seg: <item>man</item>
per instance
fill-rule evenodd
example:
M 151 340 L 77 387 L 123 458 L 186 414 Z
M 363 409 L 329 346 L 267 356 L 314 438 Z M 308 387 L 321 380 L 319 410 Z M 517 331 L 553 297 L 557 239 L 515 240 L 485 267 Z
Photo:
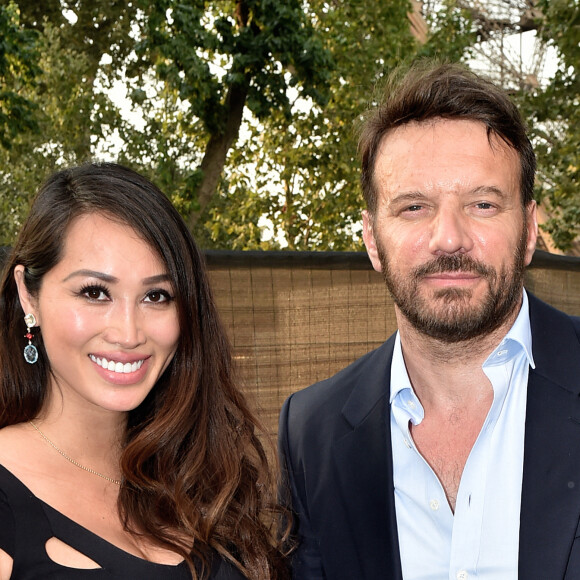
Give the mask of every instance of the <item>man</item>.
M 533 256 L 537 234 L 536 207 L 532 197 L 536 159 L 517 109 L 500 89 L 458 65 L 418 65 L 390 82 L 385 99 L 365 122 L 359 145 L 362 161 L 362 185 L 368 209 L 363 212 L 363 237 L 373 267 L 383 274 L 395 304 L 398 332 L 385 343 L 332 378 L 291 396 L 281 412 L 280 445 L 295 517 L 298 545 L 292 563 L 296 579 L 370 580 L 417 579 L 551 580 L 580 578 L 580 321 L 549 307 L 523 290 L 524 269 Z

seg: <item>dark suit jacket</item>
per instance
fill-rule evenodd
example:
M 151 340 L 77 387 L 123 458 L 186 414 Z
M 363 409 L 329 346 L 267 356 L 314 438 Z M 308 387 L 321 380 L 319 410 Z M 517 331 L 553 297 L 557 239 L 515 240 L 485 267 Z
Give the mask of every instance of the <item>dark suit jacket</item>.
M 395 512 L 389 410 L 390 370 L 394 341 L 392 336 L 384 345 L 366 355 L 333 377 L 292 395 L 284 404 L 281 414 L 279 435 L 282 460 L 285 467 L 300 543 L 292 561 L 295 579 L 402 580 Z M 529 372 L 520 527 L 519 580 L 580 580 L 580 320 L 560 312 L 529 295 L 535 369 Z

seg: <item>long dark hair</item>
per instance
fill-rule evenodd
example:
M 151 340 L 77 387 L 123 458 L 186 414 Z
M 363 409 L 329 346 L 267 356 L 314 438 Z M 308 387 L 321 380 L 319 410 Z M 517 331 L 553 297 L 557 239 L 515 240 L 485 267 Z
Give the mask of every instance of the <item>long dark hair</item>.
M 424 59 L 397 67 L 387 78 L 380 103 L 368 112 L 362 124 L 358 147 L 361 160 L 361 187 L 369 212 L 374 213 L 377 201 L 374 173 L 377 154 L 383 139 L 391 131 L 410 122 L 422 123 L 438 119 L 461 119 L 479 122 L 486 126 L 488 137 L 497 136 L 517 152 L 520 160 L 520 184 L 522 205 L 526 206 L 532 201 L 536 166 L 536 158 L 526 131 L 526 126 L 516 106 L 505 91 L 484 77 L 480 76 L 459 63 L 442 63 L 436 60 Z
M 35 344 L 40 355 L 37 364 L 27 364 L 22 357 L 25 327 L 13 273 L 15 265 L 23 264 L 25 285 L 33 297 L 39 293 L 44 275 L 60 261 L 68 228 L 77 217 L 97 212 L 126 225 L 139 234 L 165 264 L 173 286 L 181 333 L 175 356 L 144 402 L 129 414 L 121 461 L 123 479 L 117 507 L 127 530 L 147 536 L 155 542 L 182 554 L 197 578 L 199 562 L 208 564 L 213 550 L 236 565 L 248 578 L 257 580 L 283 578 L 285 568 L 275 529 L 279 510 L 267 458 L 256 431 L 257 424 L 235 382 L 230 346 L 215 306 L 202 257 L 188 229 L 166 196 L 146 178 L 127 168 L 107 163 L 82 165 L 56 173 L 41 187 L 5 266 L 0 292 L 0 427 L 35 419 L 45 402 L 50 366 L 42 341 L 42 329 L 35 329 Z

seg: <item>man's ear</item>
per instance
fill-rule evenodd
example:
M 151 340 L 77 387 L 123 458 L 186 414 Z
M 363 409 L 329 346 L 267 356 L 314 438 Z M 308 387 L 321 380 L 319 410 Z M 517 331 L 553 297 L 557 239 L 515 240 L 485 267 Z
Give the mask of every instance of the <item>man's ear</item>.
M 17 287 L 20 303 L 25 315 L 30 313 L 34 314 L 39 327 L 41 324 L 37 306 L 37 302 L 27 289 L 24 280 L 24 275 L 25 267 L 22 265 L 16 265 L 13 274 Z
M 532 259 L 536 246 L 538 233 L 537 214 L 537 206 L 536 201 L 530 201 L 525 210 L 526 214 L 527 241 L 526 246 L 525 264 L 529 265 Z
M 374 268 L 377 272 L 381 272 L 382 268 L 378 253 L 376 242 L 373 229 L 373 218 L 367 209 L 362 212 L 363 224 L 363 238 L 368 255 Z

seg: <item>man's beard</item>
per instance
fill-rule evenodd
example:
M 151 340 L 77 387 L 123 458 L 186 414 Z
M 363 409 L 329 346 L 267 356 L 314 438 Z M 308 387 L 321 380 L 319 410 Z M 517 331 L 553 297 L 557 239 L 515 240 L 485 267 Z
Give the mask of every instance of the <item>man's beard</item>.
M 504 266 L 499 273 L 496 269 L 463 254 L 442 255 L 427 263 L 412 270 L 408 277 L 404 278 L 391 269 L 385 250 L 377 242 L 377 248 L 385 281 L 396 305 L 416 330 L 438 340 L 449 343 L 465 341 L 489 334 L 501 326 L 515 310 L 521 299 L 524 277 L 527 242 L 527 228 L 525 223 L 518 243 L 511 268 Z M 419 284 L 426 275 L 456 271 L 476 273 L 487 281 L 488 287 L 486 294 L 479 304 L 471 304 L 472 290 L 463 288 L 446 288 L 435 290 L 427 298 L 419 293 Z

